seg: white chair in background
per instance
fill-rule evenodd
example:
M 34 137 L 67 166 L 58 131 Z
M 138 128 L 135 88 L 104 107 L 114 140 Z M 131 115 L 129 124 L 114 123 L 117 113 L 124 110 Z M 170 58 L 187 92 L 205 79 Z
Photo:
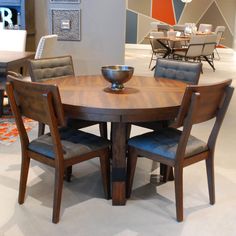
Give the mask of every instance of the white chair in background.
M 150 43 L 152 50 L 152 54 L 151 59 L 149 64 L 149 68 L 151 67 L 152 61 L 156 60 L 160 54 L 162 57 L 166 52 L 167 51 L 166 47 L 165 47 L 162 45 L 167 43 L 165 42 L 161 43 L 159 39 L 159 42 L 158 39 L 163 38 L 164 38 L 164 32 L 150 32 L 150 38 L 149 36 Z
M 201 57 L 206 60 L 211 67 L 212 67 L 213 71 L 215 71 L 214 62 L 214 52 L 216 44 L 217 36 L 216 34 L 209 34 L 211 35 L 207 35 L 203 36 L 205 37 L 204 47 L 203 48 Z
M 212 30 L 212 24 L 200 24 L 198 30 L 200 32 L 204 32 L 205 33 L 213 31 Z
M 167 31 L 170 31 L 171 28 L 170 25 L 166 24 L 157 24 L 157 30 L 161 32 L 164 32 L 164 36 L 167 36 Z
M 192 59 L 190 60 L 197 61 L 201 61 L 201 58 L 204 45 L 205 41 L 205 34 L 204 36 L 200 35 L 193 35 L 190 40 L 187 48 L 183 48 L 179 50 L 175 50 L 173 54 L 174 56 L 174 58 L 178 57 L 182 58 L 181 57 L 186 61 Z
M 55 46 L 57 41 L 58 35 L 54 34 L 52 35 L 46 35 L 41 37 L 37 47 L 35 55 L 35 59 L 45 58 L 55 56 L 54 54 L 55 50 Z
M 152 22 L 150 23 L 151 29 L 152 30 L 157 31 L 157 25 L 160 23 L 156 22 Z
M 54 34 L 52 35 L 46 35 L 41 37 L 37 46 L 35 55 L 35 59 L 47 58 L 54 57 L 55 55 L 55 49 L 57 41 L 58 35 Z M 31 81 L 31 78 L 28 76 L 27 76 L 23 78 L 23 80 L 30 81 Z
M 217 46 L 219 46 L 221 41 L 226 28 L 225 26 L 217 26 L 215 30 L 216 36 L 217 34 L 216 45 L 215 51 L 216 53 L 218 58 L 216 59 L 220 60 L 220 58 L 219 54 L 217 50 Z
M 25 51 L 26 43 L 26 39 L 27 31 L 25 30 L 11 30 L 5 29 L 0 31 L 0 50 L 5 51 Z

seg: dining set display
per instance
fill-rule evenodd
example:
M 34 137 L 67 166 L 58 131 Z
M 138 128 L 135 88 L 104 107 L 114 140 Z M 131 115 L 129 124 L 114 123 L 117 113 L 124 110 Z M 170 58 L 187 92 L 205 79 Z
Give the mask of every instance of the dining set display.
M 159 162 L 164 182 L 173 178 L 175 183 L 176 209 L 177 221 L 183 221 L 183 168 L 198 161 L 206 160 L 207 166 L 210 205 L 215 203 L 214 179 L 213 164 L 215 141 L 228 106 L 233 92 L 230 79 L 217 84 L 197 86 L 202 67 L 201 62 L 184 62 L 166 59 L 158 59 L 154 77 L 131 75 L 118 90 L 113 88 L 114 79 L 119 79 L 118 75 L 108 82 L 103 75 L 83 76 L 76 76 L 72 73 L 67 74 L 68 70 L 73 72 L 70 61 L 72 60 L 70 56 L 63 56 L 54 58 L 36 59 L 29 62 L 31 76 L 37 82 L 26 81 L 15 75 L 8 75 L 7 90 L 12 109 L 20 135 L 22 151 L 22 162 L 18 203 L 24 203 L 29 165 L 31 158 L 55 168 L 54 198 L 52 223 L 59 223 L 63 183 L 63 179 L 71 181 L 72 165 L 97 157 L 100 159 L 102 180 L 106 199 L 111 196 L 113 205 L 125 205 L 131 193 L 137 156 L 143 156 Z M 216 122 L 207 144 L 196 137 L 190 135 L 192 126 L 196 123 L 203 122 L 216 117 Z M 40 133 L 33 140 L 29 139 L 22 123 L 22 115 L 49 126 L 49 133 Z M 108 135 L 100 133 L 100 137 L 80 130 L 79 124 L 86 121 L 87 125 L 111 123 L 111 133 L 110 140 L 107 139 Z M 130 138 L 130 130 L 133 124 L 144 127 L 147 123 L 150 129 L 155 130 L 139 136 Z M 111 75 L 127 72 L 128 66 L 105 67 Z M 48 77 L 52 69 L 58 72 L 56 77 Z M 111 166 L 111 187 L 110 184 L 110 164 Z M 174 176 L 169 177 L 174 168 Z M 110 88 L 111 92 L 107 92 L 105 88 Z M 175 143 L 169 147 L 169 142 Z M 182 131 L 177 128 L 183 127 Z
M 147 38 L 149 39 L 152 50 L 152 54 L 149 66 L 150 69 L 152 62 L 156 60 L 156 58 L 161 57 L 166 58 L 166 57 L 175 59 L 180 60 L 205 61 L 209 64 L 215 72 L 214 59 L 214 52 L 216 52 L 218 56 L 218 60 L 220 58 L 216 48 L 219 44 L 222 38 L 225 28 L 224 26 L 218 26 L 213 33 L 212 30 L 212 25 L 208 24 L 200 24 L 198 31 L 195 24 L 191 23 L 187 23 L 184 25 L 176 25 L 171 29 L 170 27 L 164 28 L 163 25 L 158 24 L 156 29 L 152 30 Z M 152 70 L 156 67 L 154 66 Z

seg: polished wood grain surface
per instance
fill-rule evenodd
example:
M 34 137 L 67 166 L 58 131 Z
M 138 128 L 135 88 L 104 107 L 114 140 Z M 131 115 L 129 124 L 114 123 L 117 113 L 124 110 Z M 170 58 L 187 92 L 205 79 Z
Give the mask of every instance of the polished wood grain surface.
M 111 122 L 112 160 L 112 201 L 113 205 L 125 205 L 126 201 L 126 193 L 125 189 L 126 177 L 126 145 L 127 123 L 146 121 L 163 120 L 172 119 L 176 117 L 182 99 L 186 84 L 178 81 L 168 79 L 160 78 L 133 76 L 130 81 L 126 83 L 123 91 L 115 93 L 109 90 L 110 84 L 101 76 L 81 76 L 79 77 L 65 77 L 60 79 L 47 81 L 43 83 L 49 83 L 57 84 L 59 88 L 61 97 L 65 112 L 69 116 L 86 120 L 102 121 Z
M 85 118 L 89 120 L 94 119 L 102 121 L 121 122 L 144 121 L 148 121 L 175 117 L 177 111 L 179 107 L 186 84 L 173 80 L 160 78 L 156 79 L 149 77 L 133 76 L 131 80 L 125 84 L 125 89 L 121 92 L 107 92 L 110 85 L 102 76 L 83 76 L 79 77 L 65 77 L 61 79 L 54 80 L 53 83 L 58 85 L 60 90 L 62 101 L 66 110 L 72 112 L 72 115 L 77 116 L 84 119 Z M 52 83 L 50 80 L 46 83 Z
M 0 67 L 6 68 L 8 66 L 15 66 L 19 64 L 25 63 L 25 61 L 29 59 L 34 57 L 35 53 L 36 52 L 18 52 L 4 51 L 0 51 Z

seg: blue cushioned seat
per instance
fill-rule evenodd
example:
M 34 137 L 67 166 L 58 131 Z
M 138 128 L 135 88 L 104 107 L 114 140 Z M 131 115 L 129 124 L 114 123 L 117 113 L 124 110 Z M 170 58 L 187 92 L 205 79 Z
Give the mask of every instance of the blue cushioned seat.
M 108 147 L 111 143 L 107 140 L 102 138 L 95 135 L 78 130 L 70 128 L 62 128 L 59 130 L 61 141 L 61 142 L 64 154 L 64 158 L 67 159 L 79 155 L 83 155 L 88 153 L 92 151 L 96 151 L 103 148 Z M 29 146 L 29 150 L 39 153 L 53 159 L 55 158 L 55 154 L 53 148 L 52 138 L 49 132 L 48 134 L 43 135 L 36 139 L 30 142 Z
M 180 138 L 182 131 L 171 128 L 167 128 L 159 131 L 156 131 L 147 133 L 131 138 L 128 143 L 131 146 L 142 149 L 142 150 L 150 152 L 154 154 L 160 155 L 170 159 L 175 159 L 175 157 Z M 195 137 L 190 135 L 187 145 L 185 154 L 185 158 L 202 152 L 207 150 L 208 148 L 206 143 L 200 140 Z

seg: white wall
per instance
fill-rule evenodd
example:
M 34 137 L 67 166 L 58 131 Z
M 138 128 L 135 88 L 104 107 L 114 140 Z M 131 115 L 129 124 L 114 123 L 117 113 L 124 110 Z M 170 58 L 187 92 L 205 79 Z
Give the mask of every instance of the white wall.
M 99 74 L 101 66 L 109 64 L 124 64 L 125 36 L 126 5 L 125 0 L 81 0 L 81 41 L 62 41 L 58 42 L 58 49 L 55 55 L 72 55 L 76 74 Z M 42 35 L 48 34 L 48 15 L 47 0 L 35 0 L 36 24 L 36 44 Z

